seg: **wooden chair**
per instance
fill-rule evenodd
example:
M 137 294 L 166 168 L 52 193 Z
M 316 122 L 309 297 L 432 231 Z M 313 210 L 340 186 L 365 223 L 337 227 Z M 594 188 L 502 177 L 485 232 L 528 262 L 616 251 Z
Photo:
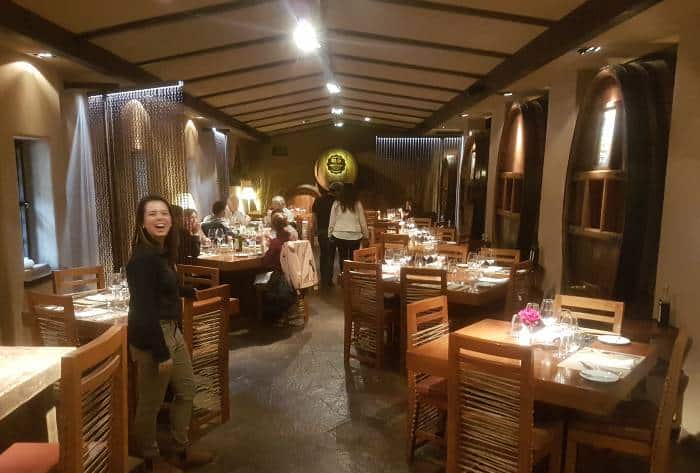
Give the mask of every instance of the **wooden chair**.
M 353 261 L 367 263 L 375 263 L 379 262 L 379 248 L 376 246 L 370 246 L 370 247 L 359 249 L 353 251 Z
M 533 266 L 531 262 L 527 261 L 516 262 L 511 269 L 503 315 L 503 320 L 511 320 L 512 316 L 525 307 L 532 297 L 533 291 Z
M 408 425 L 409 443 L 408 448 L 409 462 L 413 462 L 413 457 L 419 440 L 431 441 L 437 440 L 444 444 L 445 425 L 447 406 L 447 379 L 418 372 L 408 371 Z M 407 319 L 407 331 L 408 351 L 435 340 L 449 333 L 448 305 L 446 296 L 439 296 L 411 303 L 406 305 Z
M 689 349 L 689 338 L 684 331 L 680 330 L 675 341 L 660 403 L 656 406 L 648 401 L 630 401 L 622 403 L 612 415 L 604 417 L 586 416 L 569 423 L 568 429 L 565 473 L 575 473 L 578 448 L 581 444 L 615 451 L 648 459 L 650 466 L 650 473 L 669 473 L 669 451 L 671 440 L 671 430 L 683 365 Z
M 127 384 L 127 353 L 126 326 L 112 326 L 96 339 L 64 357 L 61 362 L 60 421 L 59 444 L 14 444 L 0 455 L 0 472 L 45 472 L 56 471 L 82 473 L 122 473 L 127 471 L 128 447 Z
M 225 302 L 225 309 L 229 318 L 240 314 L 240 304 L 239 299 L 230 297 L 230 284 L 222 284 L 204 289 L 197 290 L 195 296 L 195 300 L 204 300 L 216 297 L 221 297 Z
M 624 309 L 624 302 L 608 300 L 565 295 L 560 294 L 556 296 L 554 304 L 555 311 L 558 312 L 564 309 L 569 309 L 578 320 L 580 325 L 581 321 L 592 323 L 583 325 L 592 325 L 591 329 L 595 330 L 598 327 L 604 327 L 604 331 L 613 332 L 619 334 L 622 328 Z
M 55 294 L 68 294 L 86 291 L 91 289 L 100 290 L 105 288 L 105 272 L 102 266 L 79 267 L 62 270 L 53 270 L 53 290 Z
M 381 264 L 350 261 L 344 263 L 343 280 L 345 326 L 344 331 L 344 364 L 349 367 L 351 357 L 380 369 L 383 365 L 384 349 L 384 331 L 387 326 L 385 318 L 387 313 L 384 308 L 384 295 L 382 289 L 382 275 Z
M 220 272 L 218 268 L 214 268 L 194 265 L 185 265 L 179 264 L 175 267 L 183 285 L 193 287 L 198 289 L 215 287 L 220 285 Z
M 436 249 L 438 254 L 446 257 L 449 261 L 453 261 L 459 263 L 466 263 L 469 251 L 469 249 L 467 245 L 450 244 L 438 243 Z
M 452 227 L 438 227 L 433 229 L 435 235 L 438 241 L 456 241 L 456 229 Z
M 529 473 L 534 465 L 548 457 L 548 472 L 556 473 L 560 471 L 563 434 L 563 424 L 559 422 L 540 427 L 534 426 L 534 392 L 533 353 L 531 348 L 476 339 L 452 332 L 449 339 L 448 424 L 448 450 L 447 473 L 471 471 Z
M 226 298 L 213 297 L 202 300 L 185 299 L 183 314 L 183 335 L 191 354 L 196 390 L 192 421 L 192 431 L 195 436 L 200 434 L 204 426 L 213 422 L 226 423 L 230 417 L 229 406 L 228 367 L 228 316 L 226 312 Z
M 409 235 L 404 234 L 400 234 L 384 233 L 381 237 L 382 243 L 386 245 L 387 244 L 399 244 L 403 246 L 403 247 L 407 247 L 409 242 Z
M 447 274 L 445 270 L 441 269 L 408 267 L 402 267 L 400 271 L 400 294 L 401 306 L 400 325 L 399 329 L 400 333 L 400 368 L 403 373 L 405 366 L 405 359 L 407 344 L 407 305 L 425 299 L 445 295 L 447 294 Z
M 27 290 L 27 297 L 29 312 L 22 315 L 25 323 L 31 327 L 33 343 L 38 346 L 78 346 L 79 342 L 72 296 L 39 293 Z
M 504 266 L 512 266 L 516 263 L 520 261 L 520 249 L 493 248 L 481 248 L 479 252 L 481 256 L 485 256 L 489 255 L 495 260 L 496 264 Z
M 367 225 L 370 226 L 374 226 L 378 221 L 378 215 L 377 210 L 365 210 L 364 212 Z
M 414 217 L 413 220 L 417 228 L 418 227 L 431 227 L 432 225 L 432 219 L 429 217 Z

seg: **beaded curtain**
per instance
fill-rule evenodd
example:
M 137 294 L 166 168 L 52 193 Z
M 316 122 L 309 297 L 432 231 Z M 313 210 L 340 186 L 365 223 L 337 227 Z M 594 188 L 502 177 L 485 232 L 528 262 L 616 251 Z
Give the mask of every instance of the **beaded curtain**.
M 229 168 L 228 145 L 228 136 L 221 132 L 214 130 L 213 134 L 216 153 L 217 185 L 218 183 L 219 196 L 223 197 L 228 196 L 230 184 Z
M 91 96 L 89 100 L 96 192 L 98 231 L 98 246 L 100 262 L 106 268 L 118 269 L 128 261 L 135 224 L 135 210 L 140 199 L 149 194 L 159 194 L 172 202 L 178 194 L 187 192 L 184 138 L 184 127 L 181 84 L 139 90 L 111 93 L 99 96 Z

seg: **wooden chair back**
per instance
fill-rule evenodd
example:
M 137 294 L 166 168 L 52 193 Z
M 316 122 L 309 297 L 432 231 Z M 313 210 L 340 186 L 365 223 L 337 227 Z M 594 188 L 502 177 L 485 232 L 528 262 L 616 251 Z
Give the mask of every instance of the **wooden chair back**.
M 384 345 L 384 294 L 382 290 L 382 273 L 381 264 L 347 261 L 344 264 L 343 280 L 345 325 L 344 336 L 344 358 L 347 366 L 351 357 L 364 362 L 373 363 L 378 369 L 383 365 Z M 352 346 L 356 347 L 356 354 L 351 352 Z
M 177 264 L 176 266 L 177 272 L 182 284 L 186 286 L 191 286 L 195 288 L 209 288 L 221 285 L 220 284 L 220 273 L 218 268 L 190 265 Z
M 60 397 L 61 401 L 60 460 L 62 471 L 80 473 L 127 472 L 128 444 L 127 351 L 126 326 L 112 326 L 97 338 L 62 358 L 61 365 Z
M 527 261 L 523 261 L 514 263 L 511 269 L 503 316 L 505 320 L 510 320 L 511 317 L 525 307 L 533 294 L 533 266 L 531 262 Z
M 414 348 L 437 339 L 449 333 L 448 301 L 446 296 L 438 296 L 407 304 L 406 308 L 407 318 L 407 343 L 409 347 Z
M 84 267 L 79 267 L 53 271 L 53 290 L 56 295 L 69 294 L 91 290 L 100 290 L 105 288 L 105 274 L 103 266 L 86 266 Z
M 603 330 L 613 332 L 618 334 L 621 333 L 624 311 L 624 302 L 558 294 L 555 299 L 554 308 L 557 313 L 564 309 L 569 309 L 578 320 L 580 326 L 593 325 L 593 328 L 604 327 Z M 584 320 L 584 324 L 580 323 Z M 593 324 L 587 324 L 589 322 Z
M 418 227 L 431 227 L 432 225 L 432 219 L 429 217 L 413 217 L 413 220 L 417 228 Z
M 409 242 L 409 235 L 402 234 L 383 233 L 381 237 L 382 243 L 387 244 L 399 244 L 403 246 L 403 247 L 407 247 Z
M 674 344 L 666 376 L 662 396 L 658 408 L 658 415 L 655 425 L 652 441 L 650 464 L 650 473 L 666 472 L 669 456 L 673 418 L 676 408 L 683 366 L 691 345 L 691 340 L 682 328 L 678 333 Z
M 433 229 L 435 235 L 438 241 L 456 241 L 456 229 L 452 227 L 438 227 Z
M 78 346 L 77 326 L 75 318 L 75 312 L 72 297 L 67 295 L 44 294 L 31 291 L 27 291 L 27 298 L 29 311 L 25 316 L 25 321 L 31 326 L 33 343 L 38 346 Z
M 494 259 L 497 265 L 512 267 L 515 263 L 520 262 L 520 249 L 498 248 L 481 248 L 479 251 L 480 255 L 485 257 L 489 256 Z
M 202 426 L 217 421 L 223 423 L 229 420 L 228 355 L 228 316 L 225 306 L 227 299 L 218 296 L 200 300 L 185 299 L 183 314 L 183 334 L 191 355 L 197 395 L 193 407 L 192 427 L 195 433 L 202 431 Z M 227 284 L 221 290 L 228 289 Z
M 402 305 L 405 306 L 410 303 L 437 296 L 446 295 L 447 282 L 446 271 L 443 269 L 425 268 L 407 267 L 402 267 L 400 271 L 401 297 Z
M 375 225 L 378 221 L 378 215 L 377 210 L 365 210 L 364 212 L 365 216 L 365 219 L 368 226 L 373 225 L 371 226 Z
M 454 473 L 464 471 L 491 471 L 521 473 L 531 473 L 534 435 L 534 402 L 533 351 L 528 347 L 498 343 L 464 336 L 454 332 L 450 334 L 449 348 L 448 415 L 448 446 L 447 473 Z
M 437 253 L 446 257 L 450 261 L 461 263 L 466 263 L 469 251 L 469 247 L 466 245 L 452 244 L 438 243 L 436 249 Z
M 379 260 L 379 248 L 376 246 L 370 246 L 370 247 L 359 249 L 353 251 L 353 261 L 359 262 L 370 263 L 376 264 Z
M 199 301 L 219 297 L 225 301 L 226 312 L 229 317 L 240 314 L 240 301 L 236 298 L 231 298 L 229 293 L 231 293 L 229 284 L 222 284 L 204 289 L 196 290 L 195 299 Z

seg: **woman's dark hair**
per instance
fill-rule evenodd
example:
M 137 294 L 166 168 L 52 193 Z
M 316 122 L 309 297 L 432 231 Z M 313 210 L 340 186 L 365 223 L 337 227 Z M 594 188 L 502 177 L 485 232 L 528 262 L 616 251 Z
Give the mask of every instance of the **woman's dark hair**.
M 183 214 L 185 218 L 188 218 L 198 213 L 197 212 L 195 209 L 187 208 L 189 209 L 184 209 Z
M 172 225 L 177 228 L 182 228 L 184 221 L 184 211 L 182 207 L 175 205 L 171 205 L 170 208 L 171 217 L 172 221 Z
M 271 221 L 270 225 L 275 232 L 277 238 L 280 238 L 288 240 L 290 235 L 286 228 L 288 224 L 286 217 L 282 211 L 276 211 L 271 214 Z
M 212 212 L 214 216 L 215 216 L 225 211 L 226 207 L 226 202 L 224 201 L 215 201 L 212 207 Z
M 340 202 L 341 208 L 344 212 L 345 211 L 349 210 L 353 212 L 355 211 L 355 206 L 358 200 L 358 195 L 354 185 L 349 183 L 345 183 L 342 188 L 338 196 L 338 201 Z
M 146 206 L 149 202 L 158 201 L 162 202 L 166 205 L 171 216 L 171 220 L 174 220 L 172 208 L 169 202 L 161 196 L 157 195 L 148 195 L 141 199 L 137 207 L 136 214 L 134 235 L 132 241 L 132 252 L 140 245 L 146 245 L 152 247 L 158 247 L 159 243 L 152 238 L 144 228 L 145 212 Z M 165 238 L 164 247 L 168 255 L 168 259 L 171 264 L 175 264 L 177 260 L 179 241 L 177 228 L 174 222 L 173 222 L 170 230 Z

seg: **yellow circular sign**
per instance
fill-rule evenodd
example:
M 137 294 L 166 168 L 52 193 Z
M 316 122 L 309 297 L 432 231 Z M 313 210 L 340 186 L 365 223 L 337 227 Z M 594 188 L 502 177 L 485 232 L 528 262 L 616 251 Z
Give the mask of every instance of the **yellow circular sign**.
M 316 162 L 315 167 L 315 176 L 317 181 L 323 188 L 328 189 L 333 182 L 354 183 L 357 177 L 358 167 L 354 157 L 348 151 L 341 149 L 332 149 L 324 152 Z

